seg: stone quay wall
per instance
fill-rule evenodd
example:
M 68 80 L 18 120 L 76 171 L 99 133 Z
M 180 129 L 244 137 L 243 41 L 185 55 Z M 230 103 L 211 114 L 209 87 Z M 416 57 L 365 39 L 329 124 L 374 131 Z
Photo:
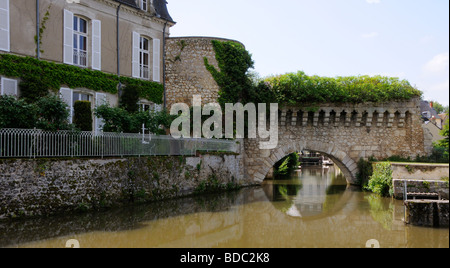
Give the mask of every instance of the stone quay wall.
M 218 98 L 219 87 L 205 66 L 204 59 L 206 57 L 211 65 L 219 69 L 212 43 L 213 40 L 238 42 L 237 41 L 219 38 L 209 37 L 171 37 L 166 40 L 166 58 L 165 62 L 166 66 L 166 87 L 167 107 L 169 108 L 176 103 L 185 103 L 192 106 L 192 101 L 193 95 L 202 95 L 203 104 L 212 103 L 216 103 Z
M 192 157 L 173 156 L 167 157 L 149 157 L 118 159 L 7 159 L 0 160 L 0 221 L 10 218 L 36 216 L 46 216 L 68 212 L 93 210 L 120 206 L 137 203 L 143 203 L 203 193 L 214 190 L 224 190 L 238 186 L 246 186 L 250 184 L 243 176 L 243 161 L 242 156 L 235 154 L 211 154 Z
M 405 202 L 406 210 L 406 218 L 405 222 L 410 225 L 426 227 L 441 228 L 449 228 L 449 201 L 447 200 L 431 201 L 433 200 L 409 200 Z

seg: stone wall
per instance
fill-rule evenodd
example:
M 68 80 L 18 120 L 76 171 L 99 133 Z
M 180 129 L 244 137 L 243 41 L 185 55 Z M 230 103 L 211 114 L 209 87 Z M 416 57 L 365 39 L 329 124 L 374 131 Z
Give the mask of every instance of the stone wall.
M 406 218 L 405 222 L 412 225 L 417 226 L 429 227 L 440 228 L 449 228 L 449 200 L 441 201 L 419 200 L 410 200 L 405 202 L 406 210 Z
M 270 150 L 259 150 L 260 139 L 245 139 L 245 163 L 247 176 L 257 182 L 262 182 L 275 163 L 291 153 L 306 150 L 320 152 L 330 157 L 344 173 L 350 184 L 359 184 L 355 177 L 358 171 L 357 163 L 361 158 L 366 159 L 373 157 L 381 160 L 396 155 L 413 158 L 419 155 L 428 155 L 431 151 L 431 141 L 425 137 L 420 115 L 419 98 L 404 102 L 351 104 L 323 104 L 318 107 L 314 104 L 301 107 L 280 107 L 279 116 L 279 139 L 277 148 Z
M 204 59 L 206 57 L 210 64 L 218 68 L 217 60 L 215 58 L 215 53 L 212 44 L 212 40 L 225 41 L 237 41 L 218 38 L 208 37 L 176 37 L 166 39 L 166 73 L 167 107 L 169 108 L 176 103 L 185 103 L 191 106 L 193 95 L 202 95 L 203 104 L 212 103 L 216 103 L 218 98 L 219 87 L 205 66 Z
M 413 180 L 397 179 L 393 179 L 393 188 L 394 192 L 393 195 L 395 199 L 404 200 L 405 184 L 406 181 L 406 190 L 408 194 L 427 193 L 438 194 L 439 198 L 448 200 L 449 196 L 449 182 L 441 180 Z M 414 198 L 408 197 L 409 200 Z
M 411 180 L 440 180 L 444 178 L 449 178 L 449 164 L 443 164 L 409 163 L 391 163 L 392 168 L 393 172 L 392 176 L 395 181 L 395 179 L 404 180 L 404 179 Z
M 0 160 L 0 219 L 57 214 L 71 211 L 99 209 L 128 204 L 154 201 L 173 198 L 215 190 L 225 190 L 230 187 L 250 185 L 243 175 L 243 163 L 241 155 L 229 154 L 201 155 L 197 157 L 159 157 L 116 159 L 69 159 L 65 160 L 47 159 L 33 159 Z

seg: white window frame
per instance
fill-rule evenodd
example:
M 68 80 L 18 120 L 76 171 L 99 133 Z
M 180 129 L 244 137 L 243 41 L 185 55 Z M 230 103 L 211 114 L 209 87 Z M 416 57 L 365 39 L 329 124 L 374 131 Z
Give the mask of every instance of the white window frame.
M 91 55 L 92 61 L 92 69 L 101 71 L 101 43 L 102 45 L 101 38 L 101 21 L 99 20 L 92 20 L 92 57 Z
M 73 90 L 69 88 L 60 88 L 59 95 L 60 93 L 60 97 L 68 106 L 69 116 L 68 120 L 71 125 L 73 122 Z
M 153 81 L 158 82 L 162 81 L 161 80 L 161 73 L 160 69 L 161 61 L 161 41 L 158 39 L 153 39 Z
M 139 65 L 140 75 L 139 73 L 140 78 L 146 80 L 150 80 L 150 39 L 146 37 L 142 36 L 140 36 L 139 55 Z M 147 41 L 147 49 L 144 48 L 144 42 Z M 144 58 L 148 59 L 147 60 L 147 64 L 145 64 Z
M 146 11 L 148 11 L 148 0 L 139 0 L 140 4 L 140 6 L 139 4 L 141 10 Z
M 88 20 L 79 16 L 74 15 L 73 34 L 74 43 L 73 44 L 73 65 L 86 68 L 87 66 L 88 68 L 88 61 L 89 55 L 88 50 L 89 34 L 88 36 L 89 30 L 89 25 Z M 85 38 L 86 39 L 85 44 L 85 50 L 80 49 L 80 44 L 81 44 L 80 40 L 81 38 Z M 84 21 L 85 23 L 85 28 L 86 26 L 85 32 L 80 32 L 80 22 L 81 22 Z M 79 29 L 75 29 L 75 20 L 77 20 L 77 27 Z M 84 55 L 84 62 L 80 62 L 83 57 Z
M 0 38 L 4 40 L 5 40 L 5 46 L 1 46 L 0 49 L 2 51 L 10 52 L 10 9 L 9 0 L 0 0 L 0 22 L 5 22 L 4 24 L 0 23 Z
M 107 97 L 108 96 L 104 93 L 98 93 L 98 91 L 95 95 L 95 106 L 98 107 L 102 105 L 109 105 Z M 103 131 L 104 124 L 105 124 L 103 119 L 98 117 L 95 117 L 95 123 L 94 129 L 95 135 L 99 135 L 104 132 Z
M 0 96 L 6 95 L 4 89 L 5 81 L 12 82 L 14 83 L 14 94 L 8 94 L 9 96 L 13 96 L 17 97 L 18 95 L 18 85 L 17 80 L 13 79 L 3 78 L 5 77 L 0 77 Z

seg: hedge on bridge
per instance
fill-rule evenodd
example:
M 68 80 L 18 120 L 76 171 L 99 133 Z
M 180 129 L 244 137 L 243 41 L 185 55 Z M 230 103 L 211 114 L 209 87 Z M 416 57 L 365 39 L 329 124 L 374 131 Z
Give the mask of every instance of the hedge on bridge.
M 220 87 L 219 96 L 219 104 L 240 102 L 245 103 L 277 103 L 286 105 L 332 103 L 354 103 L 403 101 L 422 96 L 422 92 L 411 85 L 408 81 L 397 78 L 378 76 L 371 77 L 367 76 L 331 77 L 309 76 L 302 71 L 269 77 L 262 79 L 256 79 L 248 72 L 254 65 L 251 55 L 242 45 L 229 41 L 224 42 L 212 41 L 220 71 L 210 64 L 205 57 L 205 66 Z

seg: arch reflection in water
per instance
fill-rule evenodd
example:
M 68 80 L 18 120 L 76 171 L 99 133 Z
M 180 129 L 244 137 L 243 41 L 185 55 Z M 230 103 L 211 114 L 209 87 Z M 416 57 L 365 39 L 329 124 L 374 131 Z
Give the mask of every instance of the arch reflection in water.
M 288 180 L 282 180 L 266 181 L 263 188 L 269 200 L 274 202 L 274 206 L 291 217 L 302 218 L 307 218 L 316 217 L 339 209 L 338 204 L 343 203 L 338 200 L 344 198 L 344 193 L 347 188 L 347 183 L 344 176 L 338 167 L 334 166 L 325 168 L 315 166 L 311 166 L 296 171 Z

